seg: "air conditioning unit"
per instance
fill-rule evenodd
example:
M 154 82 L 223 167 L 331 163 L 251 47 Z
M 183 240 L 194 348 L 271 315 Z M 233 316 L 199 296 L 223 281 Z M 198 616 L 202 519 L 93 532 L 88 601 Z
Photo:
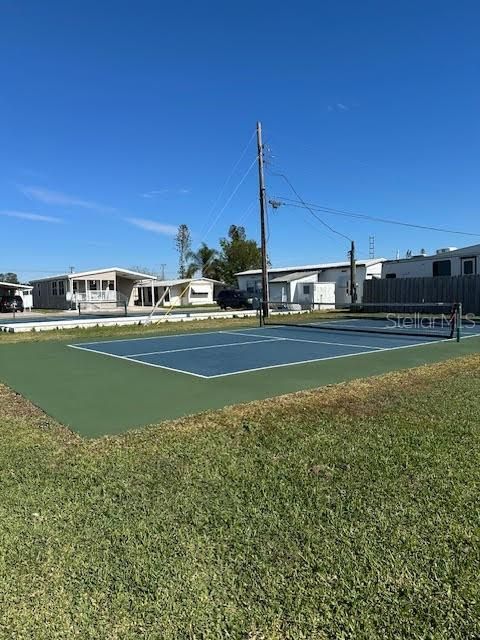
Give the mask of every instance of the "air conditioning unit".
M 436 250 L 436 254 L 439 255 L 453 251 L 457 250 L 457 247 L 444 247 L 446 248 L 441 248 Z

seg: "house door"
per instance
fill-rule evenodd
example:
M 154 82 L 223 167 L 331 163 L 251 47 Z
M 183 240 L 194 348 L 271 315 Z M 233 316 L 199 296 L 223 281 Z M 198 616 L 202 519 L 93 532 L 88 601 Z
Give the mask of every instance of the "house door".
M 466 257 L 462 258 L 462 275 L 472 275 L 476 273 L 476 257 L 474 256 L 472 257 Z

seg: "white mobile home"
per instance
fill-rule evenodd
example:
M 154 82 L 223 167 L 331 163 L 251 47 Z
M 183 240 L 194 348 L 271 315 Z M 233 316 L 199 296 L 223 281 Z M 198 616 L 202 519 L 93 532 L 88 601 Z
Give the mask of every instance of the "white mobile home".
M 309 301 L 314 302 L 314 295 L 323 295 L 326 303 L 338 305 L 348 304 L 350 300 L 350 262 L 325 263 L 290 267 L 269 268 L 268 277 L 271 287 L 270 296 L 273 300 L 272 295 L 294 296 L 285 301 L 300 301 L 297 296 L 304 296 L 302 301 L 307 302 L 306 295 L 310 296 Z M 368 279 L 381 277 L 383 258 L 356 261 L 357 287 L 358 302 L 362 300 L 363 290 L 363 282 Z M 256 269 L 236 273 L 239 288 L 253 294 L 261 295 L 261 270 Z M 328 294 L 328 288 L 321 294 L 316 284 L 334 283 L 334 296 L 331 287 Z M 307 294 L 307 284 L 313 285 L 308 290 Z M 283 286 L 279 293 L 278 285 Z
M 140 281 L 153 280 L 153 276 L 116 267 L 92 270 L 76 273 L 69 273 L 53 276 L 32 281 L 34 306 L 38 308 L 55 309 L 76 309 L 79 304 L 86 303 L 118 302 L 128 305 L 132 303 L 132 297 L 134 286 Z
M 480 274 L 480 244 L 457 249 L 452 247 L 438 249 L 434 255 L 422 255 L 396 260 L 389 260 L 382 263 L 382 278 L 436 277 L 439 276 L 448 276 L 471 275 Z
M 269 297 L 272 302 L 314 303 L 327 307 L 335 307 L 335 282 L 318 282 L 318 277 L 316 273 L 304 272 L 295 272 L 295 273 L 274 277 L 269 280 Z
M 214 290 L 215 286 L 220 284 L 218 281 L 207 278 L 201 277 L 200 278 L 180 279 L 170 280 L 150 279 L 146 281 L 137 283 L 133 294 L 134 300 L 134 304 L 140 306 L 153 306 L 157 304 L 164 307 L 214 304 Z

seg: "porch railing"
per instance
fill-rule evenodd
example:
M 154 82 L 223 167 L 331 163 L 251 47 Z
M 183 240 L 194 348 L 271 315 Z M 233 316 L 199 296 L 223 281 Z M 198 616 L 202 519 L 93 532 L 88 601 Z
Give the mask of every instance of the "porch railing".
M 72 297 L 72 301 L 77 303 L 84 302 L 100 302 L 104 301 L 111 302 L 116 301 L 124 303 L 124 302 L 128 302 L 128 297 L 120 292 L 112 290 L 101 290 L 99 291 L 73 292 Z

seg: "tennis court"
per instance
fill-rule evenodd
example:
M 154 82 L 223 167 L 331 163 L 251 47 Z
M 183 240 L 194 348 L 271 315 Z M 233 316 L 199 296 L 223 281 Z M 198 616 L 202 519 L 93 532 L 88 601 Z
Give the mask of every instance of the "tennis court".
M 268 326 L 251 329 L 231 330 L 119 340 L 100 341 L 68 345 L 72 348 L 91 352 L 93 356 L 108 356 L 131 363 L 168 370 L 206 379 L 217 378 L 267 369 L 409 348 L 449 340 L 436 327 L 420 328 L 415 333 L 410 325 L 403 330 L 383 322 L 373 322 L 366 319 L 352 319 L 310 324 L 306 326 Z M 480 325 L 472 325 L 463 329 L 464 337 L 480 335 Z
M 195 331 L 194 327 L 159 326 L 158 333 L 145 335 L 142 329 L 127 339 L 83 339 L 56 340 L 29 340 L 0 345 L 0 379 L 52 416 L 85 437 L 97 437 L 225 406 L 273 397 L 302 390 L 440 361 L 479 351 L 480 327 L 478 323 L 463 329 L 463 338 L 459 343 L 434 329 L 415 336 L 413 327 L 407 327 L 405 332 L 391 332 L 388 325 L 365 318 L 330 320 L 319 328 L 312 323 L 313 315 L 273 316 L 272 321 L 309 321 L 309 326 L 230 326 L 226 323 L 212 331 Z

